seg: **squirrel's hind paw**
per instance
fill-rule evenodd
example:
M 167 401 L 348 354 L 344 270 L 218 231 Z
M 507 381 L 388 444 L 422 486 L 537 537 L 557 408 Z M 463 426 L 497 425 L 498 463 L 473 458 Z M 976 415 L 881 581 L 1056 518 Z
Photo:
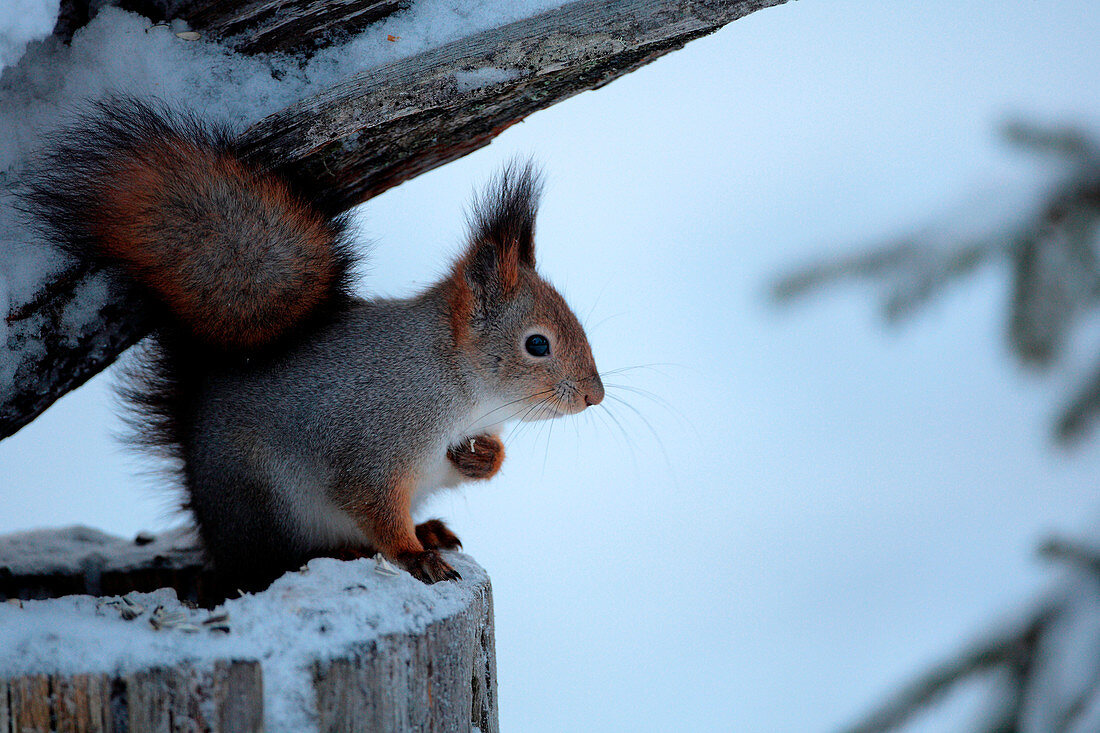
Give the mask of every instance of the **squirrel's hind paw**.
M 376 550 L 368 546 L 358 546 L 346 545 L 334 549 L 322 555 L 344 561 L 349 561 L 364 558 L 370 558 L 376 556 Z
M 416 536 L 426 550 L 440 549 L 447 550 L 454 550 L 462 547 L 461 541 L 440 519 L 432 519 L 416 526 L 415 531 Z
M 436 550 L 428 550 L 418 553 L 406 553 L 397 557 L 397 562 L 415 577 L 425 583 L 430 584 L 444 580 L 460 580 L 461 576 L 439 554 Z

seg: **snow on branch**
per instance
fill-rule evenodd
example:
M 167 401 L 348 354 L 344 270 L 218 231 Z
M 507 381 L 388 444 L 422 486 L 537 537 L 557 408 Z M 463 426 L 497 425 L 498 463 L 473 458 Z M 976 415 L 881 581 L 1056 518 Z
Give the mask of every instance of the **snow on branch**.
M 245 57 L 225 46 L 200 41 L 187 59 L 148 73 L 146 87 L 174 102 L 196 103 L 250 126 L 245 134 L 249 146 L 275 154 L 281 169 L 331 212 L 343 211 L 391 187 L 488 144 L 500 132 L 530 114 L 586 90 L 599 87 L 744 15 L 786 0 L 579 0 L 555 7 L 549 2 L 483 4 L 496 9 L 498 21 L 441 2 L 416 4 L 406 13 L 392 14 L 344 44 L 305 55 L 266 54 Z M 9 257 L 6 270 L 47 271 L 43 277 L 4 282 L 5 259 L 0 255 L 0 311 L 8 300 L 7 316 L 0 330 L 0 438 L 13 434 L 61 396 L 104 368 L 150 329 L 142 304 L 110 273 L 90 271 L 73 262 L 23 265 L 43 248 L 27 244 L 25 230 L 5 216 L 0 188 L 0 239 L 9 238 L 11 251 L 30 254 Z M 94 43 L 118 46 L 125 59 L 109 56 L 103 63 L 122 65 L 117 78 L 132 79 L 141 63 L 139 47 L 158 59 L 179 56 L 180 37 L 194 37 L 180 25 L 135 27 L 137 17 L 109 7 L 74 36 L 72 57 L 95 58 Z M 335 37 L 360 22 L 353 10 L 370 4 L 347 1 L 330 5 L 350 11 L 331 19 L 319 37 Z M 0 79 L 0 94 L 31 83 L 35 75 L 16 67 Z M 10 182 L 18 182 L 19 159 L 0 150 Z M 54 121 L 63 100 L 55 100 L 48 108 L 22 115 Z M 223 19 L 258 2 L 220 3 Z M 255 27 L 230 39 L 233 48 L 245 48 Z M 35 135 L 17 131 L 11 135 L 29 148 Z M 201 73 L 180 76 L 179 65 L 196 67 Z M 104 85 L 85 80 L 86 96 Z M 127 27 L 125 44 L 111 31 Z M 294 8 L 319 7 L 316 3 L 293 2 Z M 450 25 L 427 16 L 443 12 Z M 84 80 L 89 69 L 77 69 L 73 75 Z
M 370 25 L 398 12 L 408 10 L 413 3 L 409 0 L 118 0 L 117 5 L 123 9 L 139 13 L 155 21 L 184 21 L 196 32 L 218 39 L 241 53 L 307 52 L 322 46 L 346 40 Z M 62 0 L 57 34 L 68 40 L 79 27 L 87 24 L 101 3 L 94 0 Z

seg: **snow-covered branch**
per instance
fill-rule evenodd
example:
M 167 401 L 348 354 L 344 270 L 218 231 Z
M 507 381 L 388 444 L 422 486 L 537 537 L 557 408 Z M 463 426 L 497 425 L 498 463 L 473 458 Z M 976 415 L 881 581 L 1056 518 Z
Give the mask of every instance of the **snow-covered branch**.
M 305 52 L 345 40 L 384 18 L 409 8 L 410 0 L 118 0 L 118 6 L 158 21 L 183 20 L 196 32 L 223 42 L 242 53 Z M 67 40 L 80 27 L 87 23 L 100 3 L 96 0 L 62 0 L 57 33 Z

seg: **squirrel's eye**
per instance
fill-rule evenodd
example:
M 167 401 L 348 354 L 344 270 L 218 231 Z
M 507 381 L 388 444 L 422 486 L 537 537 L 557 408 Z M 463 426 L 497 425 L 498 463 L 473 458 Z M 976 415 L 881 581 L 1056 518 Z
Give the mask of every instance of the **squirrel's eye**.
M 538 334 L 534 334 L 527 338 L 525 344 L 526 351 L 533 356 L 540 357 L 548 356 L 550 351 L 550 345 L 549 341 L 545 336 Z

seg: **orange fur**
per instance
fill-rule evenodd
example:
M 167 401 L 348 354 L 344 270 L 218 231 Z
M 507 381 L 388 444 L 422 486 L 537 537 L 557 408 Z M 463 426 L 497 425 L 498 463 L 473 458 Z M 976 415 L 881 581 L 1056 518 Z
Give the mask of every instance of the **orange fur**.
M 519 244 L 514 240 L 497 243 L 498 270 L 503 289 L 506 294 L 513 293 L 519 281 Z
M 163 140 L 126 152 L 104 178 L 100 192 L 101 206 L 90 214 L 105 254 L 126 262 L 138 281 L 155 291 L 198 337 L 213 344 L 247 348 L 271 342 L 326 301 L 340 269 L 333 253 L 333 235 L 323 217 L 297 199 L 279 178 L 255 173 L 230 155 L 205 149 L 184 140 Z M 277 274 L 264 269 L 278 266 Z
M 446 284 L 450 326 L 453 338 L 456 344 L 462 344 L 468 340 L 471 320 L 473 313 L 474 297 L 465 274 L 465 258 L 455 266 L 449 279 Z
M 443 526 L 444 533 L 434 532 L 437 528 L 430 524 L 419 532 L 413 522 L 410 512 L 412 493 L 416 483 L 415 474 L 410 473 L 395 477 L 380 491 L 370 493 L 371 499 L 351 508 L 350 512 L 371 540 L 373 547 L 408 570 L 415 577 L 427 583 L 460 578 L 459 574 L 438 554 L 437 549 L 457 542 L 457 538 Z M 421 536 L 439 542 L 436 547 L 425 547 L 420 540 Z
M 374 547 L 392 559 L 405 554 L 422 552 L 423 548 L 415 534 L 415 527 L 410 512 L 412 492 L 415 486 L 415 477 L 411 474 L 393 478 L 381 491 L 356 491 L 357 496 L 370 496 L 370 499 L 352 506 L 350 512 L 370 540 Z

